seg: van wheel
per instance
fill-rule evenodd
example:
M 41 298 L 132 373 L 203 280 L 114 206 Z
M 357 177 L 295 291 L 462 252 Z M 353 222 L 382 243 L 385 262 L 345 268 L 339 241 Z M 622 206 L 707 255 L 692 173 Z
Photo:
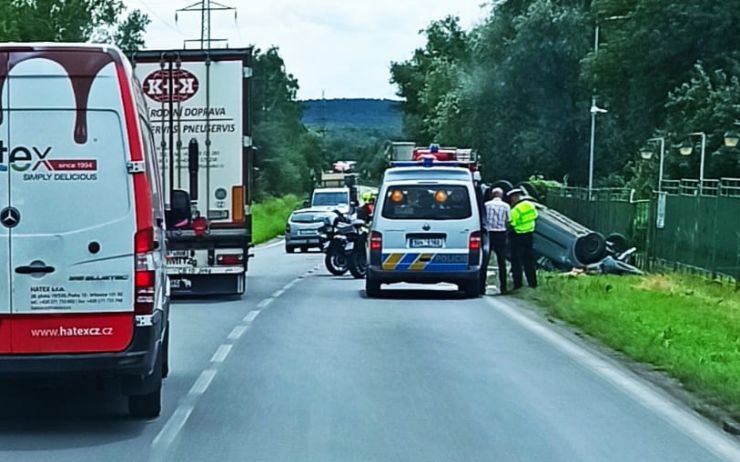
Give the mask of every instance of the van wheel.
M 378 280 L 373 279 L 368 276 L 365 281 L 365 287 L 366 295 L 371 298 L 379 298 L 381 295 L 381 284 Z
M 137 418 L 155 418 L 159 416 L 161 411 L 161 398 L 162 384 L 164 369 L 164 349 L 161 349 L 152 373 L 149 377 L 139 378 L 133 383 L 133 389 L 128 397 L 128 408 L 131 416 Z
M 159 416 L 161 411 L 161 384 L 153 392 L 141 395 L 132 395 L 128 397 L 128 405 L 130 416 L 138 418 L 155 418 Z
M 467 298 L 476 298 L 480 297 L 480 278 L 476 278 L 470 281 L 467 281 L 459 285 L 459 289 L 462 290 Z

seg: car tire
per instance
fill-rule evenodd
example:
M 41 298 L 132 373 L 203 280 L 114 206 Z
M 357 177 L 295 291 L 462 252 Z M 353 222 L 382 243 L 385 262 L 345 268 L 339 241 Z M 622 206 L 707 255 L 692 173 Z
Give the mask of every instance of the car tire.
M 603 236 L 600 233 L 592 232 L 578 237 L 576 241 L 574 250 L 575 256 L 582 264 L 590 264 L 598 262 L 606 256 L 606 242 Z
M 379 298 L 382 294 L 381 287 L 381 283 L 373 278 L 367 276 L 365 280 L 365 291 L 367 296 L 371 298 Z
M 628 239 L 623 235 L 619 233 L 612 233 L 605 238 L 606 241 L 615 253 L 620 254 L 627 251 L 630 247 Z
M 286 253 L 295 253 L 295 247 L 289 246 L 286 245 L 285 249 Z

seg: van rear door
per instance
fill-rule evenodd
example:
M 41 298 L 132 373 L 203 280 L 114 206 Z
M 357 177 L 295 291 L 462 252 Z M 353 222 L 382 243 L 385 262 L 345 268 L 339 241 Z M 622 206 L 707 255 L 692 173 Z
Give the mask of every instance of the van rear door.
M 10 278 L 10 269 L 9 252 L 10 248 L 9 233 L 9 226 L 12 226 L 12 217 L 10 212 L 9 191 L 8 152 L 5 150 L 9 144 L 8 139 L 9 132 L 8 113 L 6 106 L 0 106 L 0 354 L 10 352 L 11 338 L 10 321 L 8 317 L 11 309 Z M 7 85 L 3 85 L 7 70 L 8 54 L 0 52 L 0 103 L 6 102 L 8 97 Z
M 13 353 L 70 353 L 123 351 L 129 344 L 133 335 L 134 237 L 136 229 L 132 175 L 127 170 L 128 155 L 120 90 L 114 60 L 103 50 L 88 49 L 56 50 L 49 52 L 10 52 L 9 89 L 10 145 L 15 155 L 9 169 L 10 203 L 21 215 L 19 224 L 10 230 L 10 258 L 13 330 L 12 349 Z

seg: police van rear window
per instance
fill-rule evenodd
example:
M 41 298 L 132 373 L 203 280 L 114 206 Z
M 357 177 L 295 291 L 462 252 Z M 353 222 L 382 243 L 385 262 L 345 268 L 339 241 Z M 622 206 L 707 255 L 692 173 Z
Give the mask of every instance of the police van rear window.
M 452 185 L 405 185 L 390 187 L 386 192 L 382 213 L 383 217 L 389 219 L 449 220 L 457 220 L 470 218 L 472 214 L 471 203 L 467 187 Z

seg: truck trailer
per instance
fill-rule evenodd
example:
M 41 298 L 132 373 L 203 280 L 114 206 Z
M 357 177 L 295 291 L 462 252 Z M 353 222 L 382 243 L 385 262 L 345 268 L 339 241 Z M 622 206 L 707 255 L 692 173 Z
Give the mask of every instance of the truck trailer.
M 246 289 L 246 276 L 252 243 L 252 226 L 251 207 L 254 151 L 252 141 L 250 109 L 251 95 L 250 87 L 252 48 L 239 49 L 142 51 L 134 54 L 135 71 L 145 96 L 155 145 L 161 160 L 161 193 L 165 201 L 168 248 L 168 272 L 173 295 L 243 294 Z

